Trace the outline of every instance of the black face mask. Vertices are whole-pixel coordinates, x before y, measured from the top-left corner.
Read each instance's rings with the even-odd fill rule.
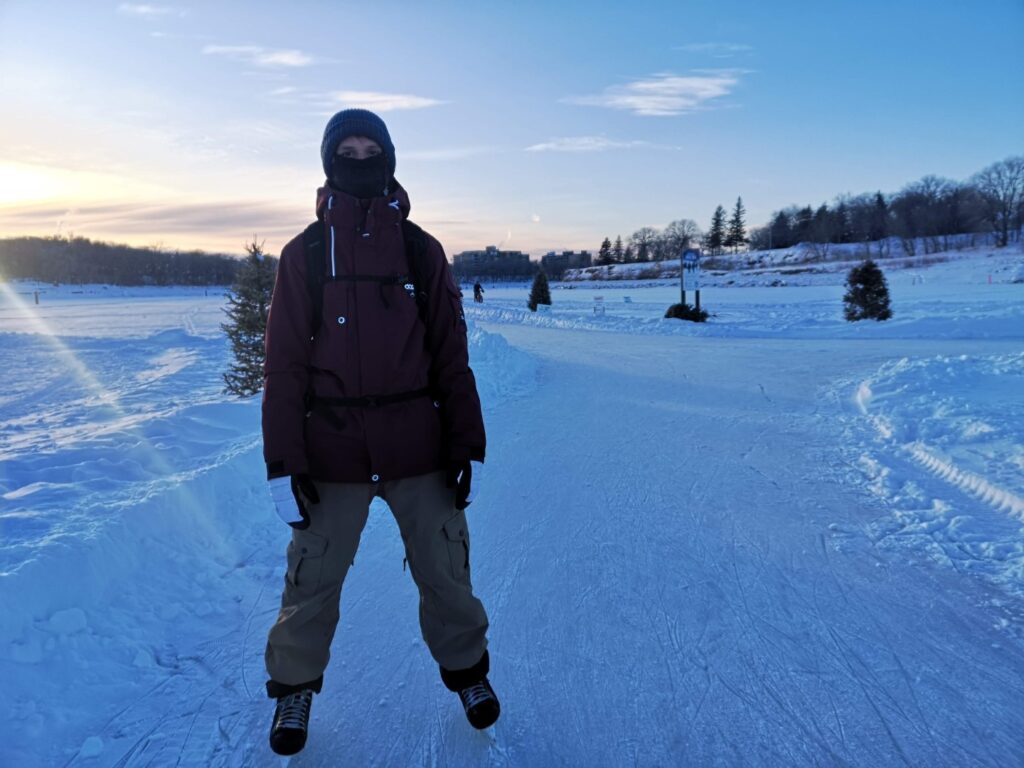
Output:
[[[389,181],[389,172],[386,158],[383,152],[364,159],[358,159],[337,155],[333,157],[329,183],[335,190],[363,199],[384,195]]]

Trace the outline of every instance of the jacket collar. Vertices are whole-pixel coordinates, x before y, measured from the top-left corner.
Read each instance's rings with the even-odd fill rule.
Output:
[[[378,223],[396,223],[407,218],[411,209],[411,205],[407,192],[397,180],[393,180],[394,188],[387,196],[380,196],[364,201],[333,189],[326,183],[317,189],[315,211],[318,220],[326,220],[335,226],[347,223],[360,224],[371,221]]]

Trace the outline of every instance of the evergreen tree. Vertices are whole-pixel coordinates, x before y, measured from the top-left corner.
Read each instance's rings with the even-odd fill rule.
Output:
[[[741,246],[747,242],[745,227],[745,211],[741,197],[738,197],[731,217],[728,226],[723,245],[733,248],[734,252]]]
[[[778,211],[770,226],[770,236],[771,248],[789,248],[793,243],[792,227],[789,216],[786,211]]]
[[[615,263],[623,263],[624,253],[621,236],[617,236],[615,243],[612,249],[612,256]]]
[[[712,255],[720,255],[723,247],[726,235],[725,224],[726,211],[720,204],[715,210],[709,231],[706,237],[706,246],[710,251]]]
[[[529,310],[536,312],[538,304],[552,305],[548,280],[546,273],[541,269],[536,275],[533,282],[528,303]]]
[[[871,224],[868,240],[877,241],[888,237],[888,228],[889,211],[887,203],[882,193],[879,190],[876,194],[871,219]]]
[[[612,263],[612,246],[610,240],[606,237],[602,242],[598,254],[597,265],[606,265]]]
[[[834,243],[847,243],[852,242],[853,237],[849,211],[845,202],[841,202],[832,210],[833,221],[832,226]]]
[[[224,391],[244,398],[260,391],[263,385],[264,347],[266,325],[276,274],[276,262],[266,259],[263,250],[263,243],[257,241],[254,235],[252,242],[245,246],[247,256],[239,270],[231,290],[227,295],[228,307],[224,310],[230,320],[221,326],[230,340],[234,360],[228,371],[223,374],[225,385]]]
[[[623,254],[623,263],[632,263],[634,260],[634,254],[633,249],[631,243],[625,247]]]
[[[851,322],[866,319],[886,320],[892,317],[889,294],[886,280],[881,270],[872,260],[869,259],[860,265],[851,269],[847,279],[847,289],[844,299],[844,318]]]
[[[833,242],[834,230],[833,232],[834,219],[827,205],[823,203],[813,215],[810,231],[810,241],[817,243],[829,243]]]
[[[793,227],[794,244],[811,241],[814,218],[814,210],[809,206],[805,206],[797,211]]]

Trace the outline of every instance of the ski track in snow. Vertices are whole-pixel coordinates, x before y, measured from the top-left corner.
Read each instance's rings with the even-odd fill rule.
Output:
[[[503,701],[503,718],[484,734],[468,728],[455,697],[443,688],[416,625],[417,592],[403,567],[401,541],[385,504],[376,501],[342,599],[342,617],[307,749],[291,761],[273,757],[265,744],[271,709],[263,691],[263,643],[278,606],[287,532],[269,507],[260,452],[258,398],[227,402],[218,392],[228,347],[215,330],[220,300],[156,295],[132,300],[149,320],[110,334],[111,317],[124,317],[107,302],[54,308],[67,332],[42,341],[27,332],[0,334],[0,359],[10,383],[0,402],[0,585],[0,673],[9,683],[3,720],[12,726],[5,755],[18,765],[180,766],[369,765],[463,766],[651,765],[1004,766],[1024,763],[1024,614],[1020,591],[1024,574],[1003,567],[1018,535],[1019,414],[971,417],[948,429],[956,397],[920,416],[936,399],[904,391],[910,371],[941,363],[966,377],[1012,361],[1020,340],[961,341],[846,338],[699,338],[685,331],[621,333],[628,321],[598,330],[583,320],[589,306],[533,322],[510,305],[473,312],[472,359],[485,405],[490,448],[483,490],[470,510],[474,583],[491,616],[492,681]],[[1001,329],[1006,307],[983,310]],[[85,757],[88,738],[100,738],[97,757]],[[798,307],[778,321],[794,324]]]
[[[943,356],[892,360],[855,386],[853,401],[860,419],[874,434],[865,440],[859,419],[851,419],[847,431],[853,444],[868,446],[849,461],[858,465],[871,491],[892,511],[872,522],[869,533],[877,544],[907,547],[907,543],[954,568],[984,576],[1017,595],[1024,595],[1024,450],[1024,396],[1024,354],[1015,351],[1008,354]]]

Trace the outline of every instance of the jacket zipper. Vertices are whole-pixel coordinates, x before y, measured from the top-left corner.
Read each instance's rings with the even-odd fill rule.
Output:
[[[328,220],[330,229],[331,251],[332,278],[336,276],[335,257],[335,234],[333,222],[330,221],[330,217],[328,214]],[[328,201],[328,212],[332,209],[333,206],[334,196],[330,194]]]

